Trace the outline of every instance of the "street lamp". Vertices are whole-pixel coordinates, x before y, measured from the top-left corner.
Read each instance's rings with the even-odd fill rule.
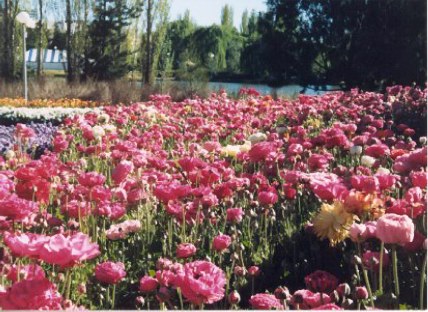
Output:
[[[26,28],[35,28],[36,26],[36,22],[31,18],[27,12],[24,11],[17,14],[16,18],[18,22],[22,24],[23,30],[23,65],[24,87],[24,94],[25,100],[27,103],[28,97],[27,74],[26,57],[26,39],[27,35]]]

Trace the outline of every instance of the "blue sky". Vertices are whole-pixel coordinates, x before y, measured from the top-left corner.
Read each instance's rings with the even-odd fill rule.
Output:
[[[171,6],[170,17],[171,20],[175,20],[179,14],[183,14],[188,8],[190,11],[190,15],[197,24],[201,26],[208,26],[216,23],[220,23],[221,9],[226,3],[233,7],[234,15],[234,25],[239,29],[242,14],[247,8],[250,13],[251,10],[262,11],[266,11],[265,0],[172,0]]]

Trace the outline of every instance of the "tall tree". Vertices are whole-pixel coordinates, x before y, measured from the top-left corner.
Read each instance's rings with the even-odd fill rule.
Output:
[[[18,34],[15,27],[15,18],[19,10],[19,0],[4,0],[0,8],[3,14],[2,19],[1,25],[2,31],[2,42],[0,64],[0,72],[2,77],[7,80],[11,80],[15,78],[16,70],[17,70],[16,65],[17,54],[15,50],[18,46],[16,41]]]
[[[226,4],[222,9],[221,14],[221,26],[227,28],[233,28],[233,8],[229,5]]]
[[[151,42],[152,36],[153,14],[153,0],[147,0],[146,19],[145,54],[145,61],[143,67],[143,82],[151,86],[153,82],[152,78],[152,40]]]
[[[249,14],[247,9],[243,12],[241,20],[240,31],[242,35],[247,35],[248,33],[248,32]]]

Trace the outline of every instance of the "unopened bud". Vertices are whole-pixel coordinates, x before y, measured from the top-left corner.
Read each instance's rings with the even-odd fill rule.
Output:
[[[234,305],[239,303],[241,299],[240,294],[235,290],[231,292],[228,297],[228,300],[231,305]]]

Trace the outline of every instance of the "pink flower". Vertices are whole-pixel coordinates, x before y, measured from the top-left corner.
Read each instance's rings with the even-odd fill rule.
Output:
[[[386,155],[390,155],[390,150],[388,146],[384,144],[374,144],[366,148],[365,153],[365,155],[372,156],[370,157],[378,158]]]
[[[259,267],[257,266],[251,266],[250,268],[249,266],[248,272],[250,276],[254,277],[259,276],[261,272]]]
[[[334,290],[337,286],[338,282],[337,278],[333,275],[325,271],[319,270],[318,270],[305,277],[305,281],[306,287],[312,291],[324,293],[328,293],[328,294]]]
[[[69,217],[78,219],[80,217],[84,217],[90,214],[91,212],[91,205],[90,203],[85,201],[72,200],[61,206],[61,212],[68,215]]]
[[[225,291],[224,289],[226,282],[225,274],[222,270],[212,263],[207,261],[195,261],[184,265],[183,270],[178,273],[175,283],[176,287],[180,287],[184,297],[193,304],[197,305],[214,303],[223,299]]]
[[[363,241],[367,239],[376,237],[375,232],[376,234],[376,226],[377,222],[375,221],[369,221],[364,224],[353,223],[349,231],[350,237],[353,242]]]
[[[39,211],[39,207],[37,203],[17,197],[16,195],[12,195],[4,199],[0,200],[0,216],[4,216],[17,221],[21,221],[30,215]]]
[[[366,288],[367,287],[361,286],[357,287],[356,288],[356,295],[357,299],[362,300],[364,300],[368,298],[368,292]]]
[[[5,310],[36,310],[40,309],[47,310],[62,310],[61,303],[63,299],[57,290],[57,287],[47,279],[33,279],[29,280],[26,280],[13,284],[13,286],[7,290],[5,294],[0,295],[0,307]]]
[[[125,267],[123,263],[121,262],[114,262],[108,261],[97,265],[95,269],[95,278],[99,281],[103,283],[110,284],[116,284],[122,280],[126,275]]]
[[[17,233],[12,234],[7,232],[4,235],[4,241],[11,251],[13,255],[21,257],[38,257],[40,253],[42,247],[45,243],[49,241],[49,237],[43,235],[30,233],[16,234]]]
[[[239,223],[242,221],[244,213],[242,209],[243,208],[228,208],[226,211],[226,220],[229,222],[235,223]]]
[[[248,153],[249,157],[252,162],[258,162],[266,160],[266,159],[269,155],[274,153],[276,151],[276,147],[274,143],[272,142],[264,141],[266,142],[261,142],[254,145],[253,145]]]
[[[379,271],[380,259],[380,252],[367,251],[363,254],[362,261],[363,265],[370,270],[377,272]],[[383,256],[383,266],[384,268],[388,266],[390,261],[390,260],[389,256],[385,248]]]
[[[270,294],[269,294],[262,293],[251,296],[249,302],[253,309],[260,310],[282,309],[283,307],[280,301],[275,296]]]
[[[99,248],[98,244],[91,242],[88,235],[81,233],[77,233],[67,237],[62,234],[58,234],[51,236],[47,242],[41,247],[40,254],[40,258],[44,261],[51,264],[56,264],[62,267],[67,267],[72,266],[78,262],[95,258],[100,254]]]
[[[219,252],[221,252],[227,249],[230,245],[232,241],[231,237],[227,235],[223,234],[220,234],[215,237],[212,244],[213,249]]]
[[[126,213],[126,209],[124,205],[121,203],[100,202],[102,203],[97,204],[96,213],[96,214],[100,216],[104,216],[110,218],[111,220],[115,220],[119,219]]]
[[[275,204],[278,200],[278,196],[276,191],[275,188],[271,187],[270,186],[267,190],[261,191],[258,194],[258,200],[261,205],[271,205]]]
[[[324,293],[312,293],[311,291],[304,289],[295,292],[291,300],[291,304],[296,307],[299,305],[300,309],[313,309],[318,307],[324,304],[327,304],[331,302],[331,300],[330,296]],[[322,301],[321,298],[321,294],[322,296]]]
[[[112,174],[112,180],[116,183],[114,184],[119,184],[126,179],[127,176],[133,171],[134,167],[133,163],[131,161],[123,160],[113,169]]]
[[[403,248],[410,252],[416,252],[422,249],[423,247],[424,241],[426,240],[426,236],[417,231],[415,231],[415,234],[413,239],[411,242],[407,243],[403,246]]]
[[[176,256],[179,258],[188,258],[192,256],[196,253],[197,249],[196,248],[193,244],[189,243],[181,243],[183,244],[179,244],[176,249]]]
[[[414,171],[410,173],[410,176],[413,186],[423,188],[427,188],[427,182],[428,180],[427,173],[422,171],[418,172],[414,172]]]
[[[40,280],[45,278],[45,273],[43,269],[43,268],[36,264],[27,264],[29,265],[21,266],[13,265],[10,269],[6,276],[9,280],[13,282],[18,282],[18,276],[20,280]]]
[[[413,222],[408,216],[404,215],[400,215],[388,213],[377,219],[376,236],[385,243],[400,244],[405,244],[410,242],[413,240],[414,236],[415,227]]]
[[[152,292],[156,290],[159,284],[157,280],[157,279],[154,278],[146,275],[140,279],[139,290],[142,292],[147,293]]]
[[[104,175],[100,174],[97,172],[87,172],[89,173],[84,173],[79,176],[78,178],[78,182],[83,186],[89,187],[93,187],[97,185],[102,185],[104,184],[106,179]]]

